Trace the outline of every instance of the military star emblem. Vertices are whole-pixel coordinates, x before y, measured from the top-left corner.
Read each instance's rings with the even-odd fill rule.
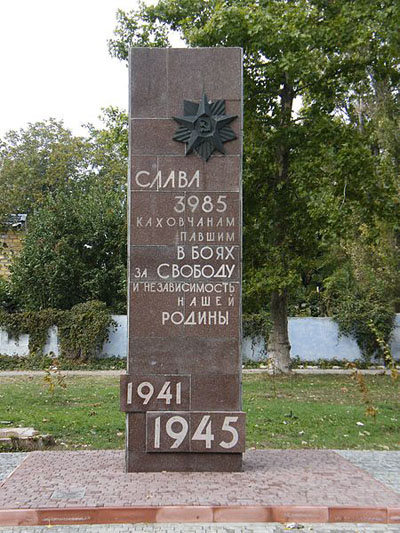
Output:
[[[233,140],[237,138],[235,134],[229,125],[238,115],[226,115],[225,104],[225,100],[218,100],[214,102],[209,101],[205,93],[203,93],[200,103],[184,100],[184,117],[172,117],[180,125],[173,137],[175,141],[186,143],[186,156],[195,151],[205,162],[209,159],[214,150],[218,150],[220,153],[225,154],[224,143]]]

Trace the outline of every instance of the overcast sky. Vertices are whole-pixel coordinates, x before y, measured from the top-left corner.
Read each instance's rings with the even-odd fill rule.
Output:
[[[136,6],[136,0],[0,0],[0,138],[9,129],[25,128],[28,123],[52,117],[59,119],[76,134],[84,133],[79,125],[89,122],[96,123],[102,107],[113,105],[127,109],[128,93],[128,81],[126,64],[110,57],[107,47],[107,39],[111,38],[116,24],[115,14],[118,8],[129,10]]]

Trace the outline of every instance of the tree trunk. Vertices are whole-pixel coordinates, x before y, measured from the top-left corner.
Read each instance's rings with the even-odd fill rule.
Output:
[[[272,322],[272,328],[268,343],[268,353],[272,360],[274,372],[289,374],[291,372],[290,365],[290,345],[288,333],[287,303],[288,297],[286,291],[278,292],[277,290],[272,292],[270,309]]]
[[[289,192],[290,142],[286,133],[291,123],[294,94],[294,89],[286,72],[283,77],[283,84],[280,96],[280,105],[281,109],[280,126],[282,133],[281,141],[277,148],[277,159],[276,194],[279,199],[280,210],[276,215],[274,246],[281,251],[281,266],[287,269],[285,253],[285,241],[289,227],[287,207],[288,203],[287,198]],[[270,310],[272,322],[272,329],[268,344],[268,352],[272,360],[274,371],[281,373],[290,373],[290,346],[288,334],[288,322],[287,311],[288,293],[286,289],[272,291]]]

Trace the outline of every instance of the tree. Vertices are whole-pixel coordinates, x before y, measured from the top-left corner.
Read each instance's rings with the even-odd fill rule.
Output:
[[[356,339],[366,361],[370,361],[373,356],[380,356],[384,361],[387,357],[386,349],[389,343],[394,322],[396,308],[400,301],[400,255],[392,225],[382,222],[372,227],[364,225],[359,228],[357,239],[350,239],[340,242],[338,247],[331,249],[330,272],[326,272],[321,297],[330,315],[336,319],[342,333],[352,336]]]
[[[63,122],[50,119],[28,125],[26,129],[9,131],[0,142],[0,189],[2,193],[0,200],[0,220],[12,213],[33,213],[35,209],[41,207],[48,199],[62,192],[67,193],[84,188],[94,181],[106,183],[113,189],[126,189],[126,183],[128,148],[128,121],[126,113],[113,106],[102,110],[101,120],[104,127],[96,129],[91,123],[87,125],[88,137],[74,136],[70,130],[64,127]]]
[[[31,125],[24,131],[9,133],[2,145],[3,155],[0,179],[5,188],[8,203],[2,198],[0,203],[5,214],[22,210],[29,213],[27,234],[21,254],[13,260],[11,282],[2,292],[7,296],[10,292],[23,309],[34,310],[49,307],[68,309],[76,304],[90,300],[102,300],[115,312],[124,312],[126,307],[126,202],[128,122],[126,114],[115,108],[108,108],[102,111],[104,127],[97,129],[88,124],[89,137],[85,138],[74,136],[60,124],[52,120]]]
[[[89,156],[90,152],[88,140],[82,137],[73,136],[70,130],[66,129],[62,122],[51,119],[29,125],[25,130],[9,131],[0,142],[0,189],[2,193],[0,200],[0,221],[11,213],[31,213],[49,197],[62,191],[68,191],[75,186],[76,182],[81,181],[87,176],[89,167]]]
[[[116,312],[123,312],[125,308],[126,294],[126,202],[121,200],[121,195],[97,183],[85,191],[77,191],[73,194],[61,193],[47,201],[31,218],[22,253],[15,259],[11,268],[11,285],[15,296],[23,309],[36,310],[51,307],[61,309],[69,309],[76,304],[91,300],[100,300]]]
[[[398,37],[397,28],[399,9],[395,0],[361,0],[357,2],[342,2],[323,0],[262,0],[256,3],[240,0],[180,0],[160,0],[156,6],[140,5],[139,9],[129,13],[119,12],[115,39],[110,42],[110,53],[125,61],[129,46],[166,46],[168,30],[178,31],[188,45],[195,46],[242,46],[244,51],[245,148],[244,187],[245,287],[244,298],[245,310],[263,309],[268,298],[272,324],[268,347],[278,370],[289,371],[290,349],[287,327],[287,313],[290,296],[312,272],[316,272],[335,243],[355,235],[361,225],[373,225],[393,200],[394,172],[383,173],[381,161],[371,147],[371,131],[351,118],[361,89],[370,95],[374,94],[372,79],[384,76],[394,80],[399,71]]]
[[[96,180],[106,184],[114,190],[126,191],[127,185],[128,140],[128,118],[127,113],[113,106],[102,109],[101,120],[103,124],[103,128],[97,129],[91,124],[87,125],[91,147],[91,166],[96,172]]]

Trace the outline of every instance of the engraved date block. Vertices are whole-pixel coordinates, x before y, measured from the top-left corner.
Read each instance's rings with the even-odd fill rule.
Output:
[[[222,412],[178,412],[161,412],[147,411],[146,416],[146,452],[194,452],[203,453],[207,452],[218,453],[240,453],[245,451],[245,413],[228,411]]]
[[[131,375],[127,374],[121,376],[120,380],[121,392],[121,411],[130,412],[159,411],[190,410],[190,376],[184,375]]]
[[[146,452],[190,452],[190,424],[191,412],[148,412],[146,414]]]

